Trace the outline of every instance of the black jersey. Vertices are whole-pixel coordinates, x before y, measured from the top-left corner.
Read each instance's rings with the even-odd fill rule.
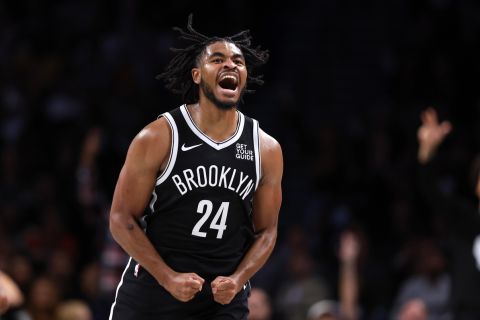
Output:
[[[257,121],[247,117],[238,111],[237,129],[231,138],[221,142],[213,141],[196,126],[189,113],[187,107],[183,106],[162,115],[170,125],[172,140],[169,160],[166,167],[157,179],[150,203],[143,218],[146,235],[164,260],[176,272],[194,272],[209,282],[220,276],[228,276],[233,273],[253,242],[254,232],[252,217],[253,195],[258,185],[260,177],[259,126]],[[247,298],[249,290],[247,284],[229,305],[223,306],[213,301],[213,296],[209,285],[205,285],[195,298],[187,303],[177,301],[145,270],[131,258],[118,285],[109,320],[136,319],[225,319],[225,313],[229,313],[229,318],[244,319],[248,313]]]
[[[196,126],[185,105],[184,105],[163,115],[171,127],[172,137],[170,157],[166,168],[158,178],[152,195],[152,199],[145,216],[147,236],[167,264],[177,272],[195,272],[207,279],[222,275],[226,276],[233,273],[253,241],[253,225],[251,220],[253,195],[260,179],[260,159],[257,121],[247,117],[238,111],[237,129],[231,138],[221,142],[213,141]]]

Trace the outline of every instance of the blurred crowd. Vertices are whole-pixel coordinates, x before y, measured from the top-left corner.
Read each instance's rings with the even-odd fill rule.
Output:
[[[271,0],[262,5],[257,1],[216,1],[214,6],[187,0],[169,1],[0,0],[0,271],[0,319],[45,320],[106,320],[127,256],[110,237],[107,221],[111,196],[130,141],[144,125],[183,102],[163,89],[163,84],[155,79],[171,57],[169,48],[182,45],[170,28],[185,25],[188,13],[194,12],[194,28],[209,35],[225,35],[251,28],[255,43],[271,51],[271,61],[264,71],[266,84],[246,98],[240,110],[260,121],[261,126],[281,143],[285,159],[284,192],[277,246],[267,264],[252,280],[251,319],[295,320],[300,319],[480,319],[480,292],[477,286],[480,269],[480,232],[472,172],[475,155],[480,149],[480,58],[480,4],[473,0],[406,0],[357,2],[332,0],[296,2],[297,6],[283,8]],[[417,131],[426,120],[420,116],[429,104],[435,106],[436,122],[448,119],[451,127],[427,162],[419,161]],[[8,310],[2,296],[8,281],[19,289]]]

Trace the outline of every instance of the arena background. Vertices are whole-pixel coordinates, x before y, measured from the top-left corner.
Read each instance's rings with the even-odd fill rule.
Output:
[[[268,291],[274,305],[274,319],[288,319],[281,307],[290,301],[282,295],[296,277],[319,279],[333,300],[337,298],[338,259],[337,254],[339,234],[348,227],[357,231],[362,247],[360,306],[365,319],[385,319],[391,314],[401,284],[419,270],[414,267],[421,243],[440,248],[448,275],[450,263],[448,251],[443,249],[442,224],[425,201],[419,186],[416,137],[421,110],[434,105],[442,119],[450,119],[455,129],[439,151],[441,187],[445,194],[462,198],[466,206],[477,206],[468,178],[469,164],[479,149],[480,3],[472,0],[349,1],[345,0],[295,1],[281,7],[278,1],[111,1],[4,1],[0,1],[0,99],[1,166],[0,185],[0,269],[14,277],[26,296],[25,308],[37,319],[43,319],[38,310],[53,309],[59,302],[74,298],[87,302],[96,319],[105,319],[126,258],[108,233],[107,218],[114,185],[131,139],[144,125],[183,102],[171,94],[155,79],[172,56],[169,48],[181,45],[171,27],[186,27],[188,13],[194,13],[194,27],[203,34],[225,36],[250,28],[255,43],[270,50],[271,60],[262,70],[266,83],[246,99],[240,110],[259,120],[262,127],[282,144],[285,163],[283,207],[280,214],[279,237],[274,256],[251,283]],[[39,302],[35,295],[43,295],[47,301]]]

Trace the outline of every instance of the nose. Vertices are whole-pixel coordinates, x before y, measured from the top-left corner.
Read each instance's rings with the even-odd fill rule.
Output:
[[[224,63],[224,68],[232,69],[236,67],[236,65],[232,59],[226,59]]]

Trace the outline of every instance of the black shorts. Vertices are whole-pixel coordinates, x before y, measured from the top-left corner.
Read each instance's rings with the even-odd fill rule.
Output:
[[[141,270],[135,277],[132,272],[134,262],[132,259],[130,265],[124,274],[117,290],[115,301],[112,306],[109,320],[225,320],[246,320],[248,315],[248,297],[250,293],[250,287],[249,283],[240,291],[228,305],[222,305],[214,301],[210,286],[206,281],[201,291],[191,300],[187,302],[182,302],[176,299],[168,292],[149,274],[145,270]]]

